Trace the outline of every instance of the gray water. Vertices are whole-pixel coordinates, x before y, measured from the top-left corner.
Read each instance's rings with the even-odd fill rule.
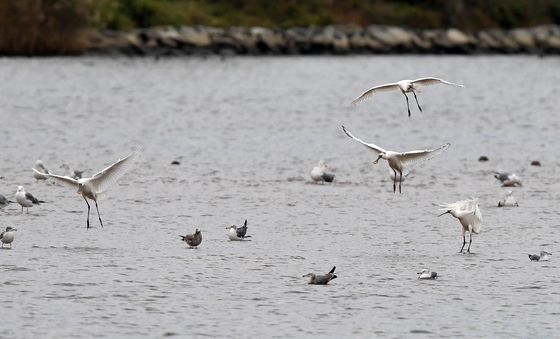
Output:
[[[18,185],[47,202],[22,215],[17,203],[0,210],[1,225],[19,228],[12,250],[0,250],[1,337],[205,337],[402,337],[423,335],[450,337],[552,337],[560,334],[559,208],[559,58],[514,57],[384,56],[380,57],[313,57],[205,59],[94,58],[0,59],[0,177],[0,193],[12,197]],[[63,187],[33,180],[30,168],[38,158],[55,174],[63,162],[90,175],[129,153],[136,144],[145,147],[139,162],[98,202],[105,227],[100,228],[94,208],[91,215],[92,229],[86,230],[86,205],[81,197]],[[446,152],[414,169],[403,185],[403,194],[394,194],[387,162],[373,166],[374,155],[342,133],[341,124],[363,139],[389,149],[404,151],[452,144]],[[412,119],[407,118],[405,100],[400,93],[383,93],[352,110],[348,102],[371,85],[431,75],[467,85],[465,89],[448,86],[430,86],[418,95],[424,112],[420,113],[411,98]],[[478,195],[483,218],[482,234],[473,237],[472,254],[458,253],[462,243],[459,221],[448,215],[437,219],[438,204],[463,199]],[[497,208],[497,203],[507,192],[490,173],[495,169],[518,173],[525,185],[513,189],[519,208]],[[335,183],[328,185],[311,184],[308,171],[322,158],[336,171]],[[252,241],[228,242],[226,226],[247,220]],[[325,273],[336,265],[338,277],[327,286],[307,286],[303,273]],[[204,237],[199,249],[188,249],[178,235],[190,233],[201,227]],[[550,262],[530,262],[526,253],[538,253],[542,248],[554,253]],[[419,281],[415,272],[428,267],[441,275],[437,281]],[[487,163],[476,162],[481,154],[491,158]],[[531,160],[541,160],[542,167],[528,166]],[[181,166],[169,165],[176,158]]]

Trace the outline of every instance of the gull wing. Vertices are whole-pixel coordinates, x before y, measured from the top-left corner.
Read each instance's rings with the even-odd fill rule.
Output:
[[[395,90],[395,89],[399,89],[399,85],[396,83],[388,83],[390,84],[386,84],[373,87],[363,92],[362,94],[352,101],[352,105],[355,105],[370,97],[375,93],[379,92]]]
[[[464,85],[453,83],[439,78],[431,77],[427,77],[425,78],[421,78],[414,80],[410,81],[414,84],[425,85],[431,85],[440,83],[461,87],[465,87]]]
[[[450,147],[450,143],[446,143],[446,144],[436,149],[430,150],[416,150],[403,153],[400,153],[398,156],[401,163],[409,165],[415,163],[422,161],[428,160],[439,154],[445,150]]]
[[[379,154],[380,153],[384,153],[387,151],[381,147],[376,145],[372,143],[367,143],[358,138],[357,138],[350,133],[343,125],[342,127],[343,131],[351,138],[355,140],[365,146],[370,150],[375,152]]]
[[[112,185],[123,175],[128,171],[133,163],[135,158],[141,153],[141,149],[136,149],[133,153],[111,165],[101,171],[97,173],[92,177],[90,181],[96,189],[96,193],[103,193]]]
[[[56,182],[60,184],[69,188],[77,191],[79,185],[78,181],[72,178],[65,176],[56,175],[48,173],[42,173],[37,170],[34,168],[32,168],[35,172],[46,176],[52,179]]]

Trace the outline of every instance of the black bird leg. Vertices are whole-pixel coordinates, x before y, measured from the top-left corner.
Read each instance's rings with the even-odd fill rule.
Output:
[[[399,186],[399,193],[402,193],[402,187],[401,189],[402,185],[402,171],[399,171],[400,175]]]
[[[103,227],[103,225],[102,221],[100,217],[100,214],[98,209],[98,205],[96,200],[94,200],[95,202],[95,204],[98,215],[99,220],[102,227]]]
[[[463,235],[463,244],[461,248],[460,252],[461,254],[466,243],[465,235]]]
[[[418,102],[417,95],[416,97],[415,91],[412,91],[412,93],[413,93],[418,107],[421,112],[422,112],[422,108],[420,106]]]
[[[470,253],[470,249],[472,241],[472,233],[470,233],[470,239],[468,248],[467,252]]]
[[[409,104],[409,100],[406,94],[404,93],[402,94],[405,96],[407,103],[408,116],[410,119],[411,115]]]
[[[394,183],[393,187],[394,189],[394,193],[396,193],[396,186],[397,174],[396,170],[393,169],[394,173]]]
[[[88,208],[87,219],[87,229],[91,228],[90,227],[89,220],[90,209],[90,206],[86,198],[84,196],[84,199],[86,203]]]

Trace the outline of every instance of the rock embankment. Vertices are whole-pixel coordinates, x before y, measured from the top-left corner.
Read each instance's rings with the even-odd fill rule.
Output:
[[[119,53],[130,55],[153,55],[232,54],[263,55],[318,54],[373,54],[396,53],[435,54],[481,54],[485,53],[500,54],[525,53],[532,54],[560,54],[560,26],[550,25],[509,30],[492,29],[473,33],[453,29],[413,30],[397,27],[372,25],[365,28],[335,26],[280,29],[271,29],[256,27],[247,28],[237,27],[226,29],[199,26],[195,27],[157,27],[126,32],[116,32],[108,31],[91,33],[88,38],[88,52],[104,54]]]

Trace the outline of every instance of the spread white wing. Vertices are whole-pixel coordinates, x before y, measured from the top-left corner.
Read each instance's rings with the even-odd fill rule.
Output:
[[[442,83],[444,84],[456,86],[461,87],[465,87],[464,85],[453,83],[439,78],[431,77],[427,77],[425,78],[421,78],[414,80],[410,81],[414,84],[425,85],[430,85]]]
[[[32,168],[35,172],[48,177],[52,179],[56,182],[64,186],[74,190],[77,191],[79,185],[78,181],[72,178],[65,176],[56,175],[48,173],[43,173],[34,168]]]
[[[367,143],[358,138],[354,136],[343,126],[342,127],[343,131],[351,138],[355,140],[365,146],[370,150],[376,152],[377,154],[387,152],[383,148],[372,143]]]
[[[355,105],[359,103],[373,95],[374,93],[399,89],[399,87],[397,83],[389,83],[391,84],[386,84],[373,87],[369,89],[362,93],[362,94],[352,101],[352,105]]]
[[[90,180],[98,194],[104,192],[129,170],[135,159],[141,152],[141,148],[139,148],[133,152],[133,153],[126,157],[109,166],[101,171],[95,174]]]
[[[403,153],[398,155],[400,161],[404,164],[409,165],[423,161],[428,160],[441,153],[450,147],[450,143],[446,143],[446,144],[436,149],[430,150],[416,150]]]

